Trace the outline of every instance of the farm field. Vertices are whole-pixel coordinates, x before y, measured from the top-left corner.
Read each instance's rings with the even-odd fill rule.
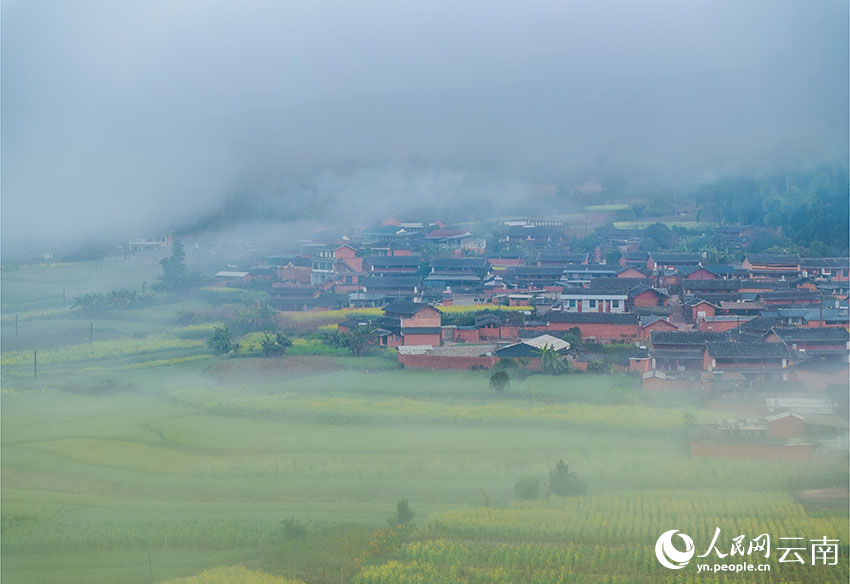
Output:
[[[84,317],[62,307],[62,296],[50,291],[69,273],[64,266],[23,267],[3,275],[2,431],[2,578],[4,583],[293,582],[315,583],[690,582],[845,582],[848,568],[847,509],[809,510],[798,502],[791,486],[806,478],[846,476],[846,464],[797,464],[689,457],[687,424],[716,417],[697,399],[683,397],[671,402],[642,394],[631,377],[577,374],[514,379],[503,396],[491,391],[485,372],[428,372],[399,370],[393,355],[376,351],[361,359],[324,349],[314,338],[297,338],[286,357],[216,357],[204,341],[228,309],[208,298],[164,297],[153,305]],[[792,566],[768,557],[769,574],[698,574],[693,566],[674,572],[659,565],[652,550],[659,535],[674,528],[691,535],[702,554],[719,526],[726,548],[737,535],[839,539],[841,555],[836,566]],[[523,476],[545,480],[560,459],[587,484],[587,495],[518,501],[514,484]],[[72,266],[78,282],[101,269],[106,287],[79,285],[81,293],[155,281],[118,262]],[[416,515],[405,528],[390,524],[399,501],[405,498]],[[40,348],[38,377],[33,376],[32,348]],[[200,317],[188,325],[177,316],[189,311]],[[324,324],[342,315],[324,315],[309,324]],[[13,315],[25,313],[16,336]]]

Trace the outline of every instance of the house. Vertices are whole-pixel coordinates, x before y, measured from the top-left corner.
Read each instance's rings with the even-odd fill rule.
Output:
[[[740,281],[736,280],[706,279],[686,279],[681,282],[683,293],[692,295],[701,296],[706,293],[717,293],[738,292],[741,285]]]
[[[351,292],[348,296],[348,308],[370,308],[381,307],[387,303],[387,298],[385,294],[378,293],[358,292]]]
[[[660,269],[674,269],[683,266],[694,266],[699,264],[703,259],[701,255],[697,253],[663,252],[649,252],[646,264],[647,269],[653,270]]]
[[[219,271],[214,275],[213,284],[215,286],[220,286],[224,287],[242,284],[245,284],[251,281],[250,273],[246,271]]]
[[[277,280],[281,282],[301,284],[310,284],[311,280],[312,264],[310,257],[302,255],[292,254],[288,255],[270,255],[265,258],[266,264],[275,266],[277,271]]]
[[[362,291],[371,293],[384,294],[389,298],[402,298],[411,299],[420,296],[420,278],[416,276],[405,275],[401,276],[394,276],[387,275],[383,276],[372,276],[364,278],[361,282]]]
[[[258,265],[248,269],[252,281],[265,281],[270,282],[277,279],[278,271],[276,266],[270,265]]]
[[[700,318],[697,322],[697,329],[701,332],[723,332],[740,328],[743,324],[758,317],[751,316],[729,315],[721,315],[719,316],[711,316]]]
[[[486,275],[488,267],[487,260],[483,258],[442,257],[431,259],[431,273],[425,278],[424,283],[426,288],[443,290],[447,287],[470,291],[481,290],[484,276]]]
[[[550,267],[565,267],[569,265],[584,264],[588,263],[588,253],[567,253],[565,254],[541,254],[537,262],[537,266]]]
[[[835,281],[847,282],[850,278],[850,259],[846,258],[801,258],[800,263],[801,274],[804,276],[818,279],[825,278]]]
[[[630,266],[621,269],[616,275],[617,278],[626,279],[643,279],[648,277],[648,273],[637,267]]]
[[[513,277],[519,286],[526,289],[531,288],[554,285],[560,281],[564,273],[564,268],[555,266],[517,266],[505,270],[507,277]]]
[[[523,244],[540,248],[563,243],[564,239],[563,228],[554,226],[519,225],[517,226],[509,226],[505,233],[502,241],[510,245]]]
[[[678,331],[679,328],[668,320],[659,316],[639,316],[640,331],[638,335],[640,339],[648,339],[653,331]]]
[[[363,259],[356,256],[356,250],[348,244],[328,245],[317,248],[312,259],[311,284],[315,286],[328,282],[342,279],[341,284],[346,285],[358,285],[358,276],[363,273],[362,265]]]
[[[405,369],[411,368],[437,370],[451,369],[462,370],[468,370],[491,369],[500,359],[491,354],[499,346],[494,344],[461,344],[444,346],[418,345],[398,346],[397,359]]]
[[[441,323],[442,313],[431,305],[422,303],[398,301],[389,304],[383,308],[384,316],[376,322],[377,326],[387,331],[388,335],[381,337],[380,344],[387,346],[412,345],[423,345],[440,346],[442,338]]]
[[[629,289],[628,293],[630,306],[637,307],[665,306],[668,305],[670,296],[665,290],[659,289],[645,284],[641,284]]]
[[[570,347],[569,343],[556,337],[546,334],[528,338],[523,339],[519,342],[508,345],[497,349],[492,352],[493,356],[499,359],[522,359],[527,360],[527,368],[534,370],[538,370],[542,367],[541,358],[541,354],[545,346],[554,350],[558,355],[565,355]]]
[[[679,274],[683,279],[692,280],[713,280],[717,279],[717,275],[699,264],[697,265],[682,266],[677,269]]]
[[[787,380],[790,354],[783,344],[778,343],[758,342],[709,342],[706,346],[704,365],[705,371],[738,372],[749,381],[764,380]]]
[[[763,311],[761,316],[778,320],[785,325],[796,325],[815,328],[836,326],[850,329],[850,319],[847,308],[835,308],[819,306],[812,308],[789,308],[779,307]]]
[[[575,264],[569,265],[563,268],[563,280],[567,282],[572,282],[577,281],[584,282],[588,282],[599,279],[613,279],[617,277],[622,268],[614,264],[603,264],[596,263],[592,264]]]
[[[786,411],[793,411],[804,416],[811,414],[819,414],[828,415],[835,414],[837,410],[837,404],[835,400],[827,394],[805,393],[773,393],[763,395],[765,408],[770,414]]]
[[[625,339],[636,339],[638,335],[638,317],[633,314],[594,312],[569,312],[552,310],[545,314],[537,317],[541,320],[526,322],[525,329],[533,331],[567,331],[573,328],[578,328],[583,339],[593,338],[599,341],[609,341]]]
[[[821,296],[816,292],[805,290],[784,290],[758,293],[758,299],[765,305],[801,305],[820,304],[821,300]]]
[[[839,327],[810,328],[804,327],[781,327],[777,326],[772,329],[765,339],[768,342],[781,342],[790,350],[799,351],[805,351],[808,355],[825,357],[830,356],[846,363],[848,359],[848,351],[850,351],[850,334],[847,329]]]
[[[718,305],[698,297],[687,300],[684,305],[685,311],[685,316],[688,317],[691,322],[698,322],[704,319],[715,316]]]
[[[621,256],[619,263],[621,267],[635,267],[639,269],[652,269],[647,267],[649,255],[647,252],[633,251],[624,251]]]
[[[488,255],[487,259],[491,267],[495,270],[515,266],[521,266],[525,264],[523,257],[519,254],[511,253],[498,253],[493,255]]]
[[[467,251],[479,254],[484,252],[486,248],[486,239],[478,237],[473,237],[471,233],[464,229],[454,229],[442,228],[431,231],[425,235],[425,240],[431,243],[438,245],[441,249],[455,251]]]
[[[558,296],[564,312],[626,313],[626,305],[630,295],[626,292],[619,292],[615,290],[592,288],[578,288],[576,289],[567,289]]]
[[[364,267],[366,272],[373,275],[417,275],[420,266],[424,260],[420,255],[411,255],[389,256],[371,256],[364,259]]]
[[[747,270],[754,277],[794,277],[800,274],[800,260],[799,256],[788,254],[747,254],[742,264],[743,269]]]
[[[278,310],[293,311],[309,310],[318,307],[318,301],[321,291],[310,286],[298,285],[274,285],[270,292],[268,304]]]

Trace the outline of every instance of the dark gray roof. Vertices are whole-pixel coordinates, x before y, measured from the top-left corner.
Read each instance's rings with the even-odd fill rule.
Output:
[[[815,300],[820,298],[820,293],[804,290],[785,290],[781,291],[760,292],[758,295],[759,299],[764,300],[787,300],[810,299]]]
[[[800,260],[799,256],[790,254],[747,254],[746,259],[751,263],[771,265],[794,266],[800,264]]]
[[[577,264],[582,263],[587,260],[588,254],[586,253],[574,253],[572,254],[541,254],[538,260],[539,262],[543,262],[565,264]]]
[[[729,337],[728,333],[724,332],[708,332],[686,331],[651,331],[651,343],[654,345],[658,344],[671,345],[703,345],[709,342],[728,341]]]
[[[589,289],[600,291],[607,290],[627,291],[636,286],[649,284],[650,280],[643,278],[618,278],[604,278],[591,280],[588,286]]]
[[[610,273],[615,274],[622,270],[622,267],[616,264],[572,264],[564,266],[564,272],[569,273],[580,273],[584,272],[591,273]]]
[[[487,266],[487,260],[484,258],[470,258],[442,257],[442,258],[433,258],[430,263],[433,269],[456,268],[479,269],[485,269]]]
[[[682,287],[686,290],[710,290],[733,291],[740,289],[740,281],[736,280],[693,280],[687,279],[682,281]]]
[[[439,327],[407,327],[401,329],[401,334],[440,334],[442,329]]]
[[[668,298],[669,294],[665,291],[645,284],[640,284],[630,288],[628,291],[628,295],[631,297],[637,296],[646,292],[651,291],[658,295],[658,296]]]
[[[563,291],[561,295],[568,296],[585,296],[589,297],[608,296],[620,296],[624,298],[628,297],[628,293],[626,289],[610,288],[602,288],[590,287],[588,288],[568,288]]]
[[[378,267],[418,266],[422,259],[422,257],[417,255],[411,255],[409,256],[371,256],[365,260],[371,265]]]
[[[522,276],[550,276],[558,280],[563,274],[564,270],[562,267],[552,266],[516,266],[503,271]]]
[[[846,343],[850,338],[850,334],[844,327],[821,327],[817,328],[801,327],[774,327],[773,331],[782,341],[787,342],[822,341],[834,341],[837,343]]]
[[[756,342],[726,342],[724,343],[708,343],[707,348],[709,355],[714,358],[754,359],[767,358],[776,359],[788,357],[788,352],[784,345],[780,343]]]
[[[656,263],[668,264],[672,265],[681,264],[693,264],[698,263],[702,260],[702,256],[697,253],[665,252],[650,252],[649,255]]]
[[[850,268],[850,259],[846,258],[801,258],[800,262],[802,268],[826,268],[830,269],[833,268],[846,269]]]
[[[742,330],[761,333],[765,333],[774,327],[780,325],[781,321],[777,319],[767,318],[760,316],[742,323],[739,328]]]

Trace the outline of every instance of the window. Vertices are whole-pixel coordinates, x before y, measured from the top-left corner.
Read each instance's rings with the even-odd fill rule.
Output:
[[[597,304],[597,301],[595,300],[590,300],[589,303],[590,308],[596,308]]]
[[[570,299],[569,302],[569,307],[571,308],[575,308],[576,306],[576,300],[574,299]]]
[[[619,308],[620,306],[620,301],[618,300],[612,300],[612,307],[615,308]]]

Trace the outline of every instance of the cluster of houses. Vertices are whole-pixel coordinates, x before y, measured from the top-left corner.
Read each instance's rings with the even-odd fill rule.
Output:
[[[747,395],[752,414],[745,418],[728,418],[695,428],[690,447],[694,456],[733,456],[807,460],[823,440],[846,440],[847,381],[850,346],[848,304],[849,258],[805,258],[790,254],[749,253],[747,226],[717,227],[714,234],[743,256],[743,262],[713,263],[704,254],[667,251],[641,251],[641,231],[616,230],[590,252],[570,250],[564,226],[555,219],[535,217],[505,223],[498,232],[484,235],[467,226],[391,219],[350,234],[306,242],[296,253],[266,256],[265,262],[243,271],[224,271],[215,275],[217,285],[264,287],[273,306],[284,311],[347,308],[382,308],[382,316],[353,318],[339,324],[339,331],[368,326],[376,345],[396,348],[398,361],[406,368],[445,369],[491,369],[503,359],[517,360],[530,369],[541,369],[543,352],[550,350],[581,371],[600,363],[640,376],[645,391],[702,390],[707,397]],[[481,306],[466,319],[450,318],[442,308],[454,305]],[[619,349],[601,355],[600,343]]]
[[[588,252],[570,251],[563,225],[552,219],[538,217],[505,223],[500,231],[485,238],[462,226],[390,219],[348,235],[331,234],[326,241],[305,241],[299,253],[272,255],[248,270],[219,272],[214,278],[219,285],[265,287],[273,306],[284,311],[373,307],[383,308],[383,317],[342,323],[341,330],[363,325],[373,328],[377,345],[399,348],[399,361],[410,367],[451,368],[489,367],[511,346],[513,351],[527,351],[528,341],[546,335],[556,339],[567,333],[595,343],[624,343],[634,345],[636,354],[616,365],[641,373],[646,389],[672,388],[686,381],[728,379],[748,382],[792,379],[814,363],[829,361],[847,365],[848,293],[850,266],[847,258],[802,258],[792,254],[746,254],[739,264],[712,264],[700,253],[635,250],[635,238],[609,239],[609,247]],[[493,309],[503,306],[521,307],[521,312],[492,310],[461,326],[445,322],[440,307],[461,304]],[[559,348],[579,369],[591,362],[578,349]],[[745,228],[719,228],[734,246],[745,240]],[[604,262],[601,254],[614,248],[620,252],[618,262]]]

